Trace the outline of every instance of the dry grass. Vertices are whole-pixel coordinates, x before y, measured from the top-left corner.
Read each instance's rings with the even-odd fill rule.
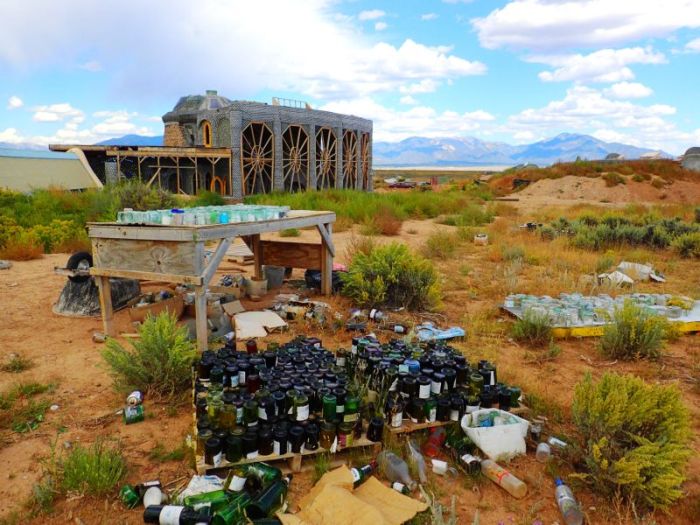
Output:
[[[15,261],[25,261],[42,258],[43,253],[43,248],[38,243],[31,241],[23,242],[25,241],[12,239],[8,241],[4,248],[0,249],[0,259],[12,260]]]
[[[382,208],[376,216],[375,216],[373,221],[376,228],[381,235],[392,236],[398,235],[400,232],[402,224],[402,220],[393,213],[391,209],[387,208]]]

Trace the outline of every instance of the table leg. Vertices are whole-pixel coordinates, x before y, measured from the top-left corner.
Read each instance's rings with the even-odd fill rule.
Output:
[[[207,350],[208,346],[207,308],[206,299],[206,287],[202,286],[195,286],[195,321],[198,349],[201,351]]]
[[[325,238],[322,237],[322,247],[321,260],[322,264],[321,271],[321,290],[323,295],[332,295],[332,281],[333,259],[332,253]],[[328,236],[328,238],[332,238],[332,222],[325,225]]]
[[[97,276],[93,278],[97,281],[104,330],[105,336],[114,336],[113,319],[113,309],[111,293],[111,284],[108,276]]]
[[[262,279],[262,253],[260,239],[260,234],[251,235],[251,249],[254,255],[254,275],[256,279]]]

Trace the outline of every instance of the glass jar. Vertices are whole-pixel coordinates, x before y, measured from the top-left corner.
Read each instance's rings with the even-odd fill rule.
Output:
[[[214,466],[218,466],[221,462],[222,456],[222,445],[221,440],[215,437],[210,437],[205,443],[204,460],[205,464]]]
[[[273,434],[273,452],[278,455],[282,455],[288,453],[289,449],[287,428],[280,425],[275,427]]]
[[[253,400],[249,400],[244,403],[244,417],[245,423],[247,427],[255,427],[258,423],[258,405],[257,401]]]
[[[483,376],[479,373],[471,373],[469,380],[469,384],[471,393],[475,395],[480,395],[483,390],[484,382]]]
[[[418,386],[418,397],[422,399],[428,399],[431,394],[431,379],[426,376],[419,376],[417,380]]]
[[[207,410],[210,422],[213,427],[217,427],[221,426],[220,420],[224,405],[223,400],[219,397],[208,399]]]
[[[298,393],[294,399],[294,407],[293,412],[294,420],[299,422],[303,421],[307,421],[309,417],[309,401],[308,396],[302,393]]]
[[[231,403],[224,403],[219,417],[219,425],[220,427],[229,431],[233,430],[236,426],[237,420],[237,410],[235,404]]]
[[[425,418],[426,422],[435,422],[437,418],[437,402],[436,398],[432,397],[427,399],[425,405]]]
[[[324,421],[321,426],[320,435],[320,446],[329,451],[336,437],[336,425],[331,421]]]
[[[384,424],[384,420],[380,417],[372,417],[369,421],[368,425],[367,434],[367,439],[375,443],[382,442],[383,436]]]
[[[306,438],[305,449],[313,451],[318,449],[319,445],[320,434],[320,430],[318,425],[314,423],[311,423],[306,426]]]
[[[348,423],[341,423],[338,427],[337,437],[338,439],[338,450],[341,450],[352,445],[353,441],[353,429],[352,424]]]
[[[197,435],[196,450],[196,455],[204,455],[206,441],[212,437],[213,437],[213,433],[211,429],[207,428],[198,429]]]

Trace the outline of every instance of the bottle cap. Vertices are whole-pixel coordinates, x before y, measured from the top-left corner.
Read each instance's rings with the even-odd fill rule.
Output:
[[[562,478],[556,478],[555,481],[555,486],[560,486],[564,485],[564,482],[560,479]]]

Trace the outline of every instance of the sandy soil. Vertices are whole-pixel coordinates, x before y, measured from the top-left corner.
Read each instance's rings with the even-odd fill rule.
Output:
[[[59,254],[28,262],[16,263],[10,271],[0,271],[0,356],[18,353],[33,360],[36,366],[20,374],[0,373],[0,391],[4,392],[19,381],[55,382],[58,386],[49,399],[60,408],[47,413],[45,422],[32,434],[4,434],[0,443],[0,475],[4,481],[0,486],[0,518],[20,509],[41,473],[41,459],[48,456],[52,442],[60,450],[76,443],[91,443],[98,435],[120,440],[130,467],[127,480],[134,483],[157,478],[172,488],[186,481],[193,473],[187,461],[155,462],[147,456],[160,443],[169,451],[180,444],[191,429],[191,410],[187,405],[174,409],[146,400],[147,420],[127,427],[114,412],[123,404],[123,396],[112,391],[111,382],[99,353],[102,345],[91,342],[91,333],[102,329],[100,320],[59,317],[50,310],[66,279],[53,274],[52,267],[63,264],[68,256]],[[597,352],[593,340],[562,342],[562,354],[555,364],[540,365],[529,363],[527,350],[500,338],[487,354],[484,343],[463,342],[457,345],[472,361],[483,355],[493,358],[506,378],[538,381],[551,398],[559,400],[568,411],[573,393],[572,387],[587,370],[597,375],[606,369],[625,370],[647,377],[681,377],[690,351],[698,349],[698,336],[688,336],[671,346],[671,358],[660,368],[644,363],[609,366]],[[477,508],[482,524],[532,524],[536,518],[547,524],[562,523],[553,498],[554,483],[547,471],[531,454],[513,461],[509,468],[529,485],[528,497],[517,501],[488,481],[473,486],[462,477],[441,479],[431,475],[431,487],[446,505],[451,495],[456,495],[459,523],[471,523]],[[468,320],[496,304],[501,297],[482,293],[476,298],[469,290],[494,278],[489,272],[497,265],[489,259],[490,247],[474,250],[440,270],[455,285],[445,291],[444,322],[467,326]],[[58,500],[54,514],[37,518],[30,523],[66,523],[103,524],[142,523],[141,512],[125,510],[116,496],[97,500],[90,498],[71,498]],[[700,495],[700,457],[697,453],[691,463],[690,480],[685,486],[688,497],[675,508],[673,517],[655,516],[659,524],[697,524],[697,502]],[[633,523],[632,517],[624,518],[606,502],[582,490],[577,492],[591,524]],[[399,239],[417,248],[431,231],[444,227],[425,220],[405,222]],[[291,507],[311,487],[311,473],[295,476],[290,493]],[[356,233],[346,232],[334,234],[339,261],[345,261]],[[330,348],[348,344],[350,336],[343,332],[324,331],[319,334]],[[683,390],[695,419],[700,418],[700,395],[689,388]],[[310,333],[311,327],[296,323],[285,336],[272,336],[269,340],[285,340],[296,333]],[[125,312],[117,312],[117,325],[121,330],[132,331]],[[331,298],[330,302],[341,314],[351,306],[342,298]],[[468,263],[475,271],[462,280],[459,267]],[[299,239],[316,238],[315,232],[304,232]],[[700,424],[694,423],[695,437],[700,436]],[[252,309],[267,303],[248,304]],[[697,438],[693,449],[700,450]]]
[[[590,204],[616,205],[634,203],[685,203],[692,204],[700,202],[700,184],[690,181],[678,180],[660,189],[655,188],[648,182],[635,182],[628,178],[626,184],[621,184],[608,188],[602,178],[593,178],[566,176],[559,179],[542,179],[513,194],[520,201],[515,205],[522,209],[536,209],[543,206],[567,206],[585,203]]]

